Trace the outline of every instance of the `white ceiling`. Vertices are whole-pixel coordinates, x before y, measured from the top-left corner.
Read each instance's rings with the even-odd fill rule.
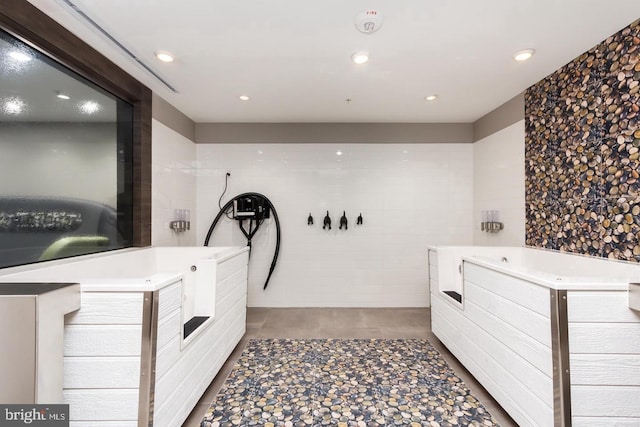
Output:
[[[29,0],[35,5],[114,61],[196,122],[473,122],[639,17],[640,1],[636,0],[345,0],[283,0],[261,1],[233,0],[70,0],[78,7],[179,91],[174,93],[85,22],[61,0]],[[385,19],[379,32],[364,35],[355,29],[354,16],[368,9],[376,9]],[[523,48],[534,48],[538,53],[526,63],[514,62],[512,54]],[[360,49],[370,52],[370,62],[357,67],[349,57]],[[160,63],[153,55],[156,50],[167,50],[177,57],[173,64]],[[427,103],[423,97],[437,92],[439,100]],[[244,103],[237,98],[244,93],[252,98]]]

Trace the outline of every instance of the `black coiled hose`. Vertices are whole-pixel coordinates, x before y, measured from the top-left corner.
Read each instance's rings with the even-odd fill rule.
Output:
[[[264,199],[267,203],[272,211],[276,226],[276,246],[273,259],[270,268],[267,278],[262,289],[266,289],[273,272],[275,268],[278,257],[281,237],[280,223],[275,208],[269,199],[265,196],[259,193],[251,192],[246,193],[234,197],[222,207],[212,223],[208,231],[204,242],[204,246],[208,246],[211,236],[216,225],[225,213],[233,204],[234,200],[244,197],[258,197]]]

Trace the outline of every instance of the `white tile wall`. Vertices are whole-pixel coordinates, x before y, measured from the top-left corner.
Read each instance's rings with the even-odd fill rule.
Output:
[[[473,235],[473,245],[488,246],[525,246],[525,198],[524,141],[525,135],[524,120],[520,121],[473,144],[474,170],[473,176],[474,188]],[[481,210],[499,210],[504,229],[497,233],[487,233],[480,230],[481,214]]]
[[[192,246],[196,244],[195,218],[196,212],[196,167],[196,145],[190,140],[154,119],[152,123],[152,246]],[[191,211],[192,226],[190,231],[178,233],[169,228],[169,224],[174,215],[174,209],[187,209]]]
[[[230,171],[229,188],[222,203],[243,192],[254,191],[265,195],[274,203],[282,224],[282,243],[277,267],[267,290],[262,290],[275,245],[275,228],[273,219],[267,221],[254,239],[249,272],[249,306],[297,307],[314,306],[370,307],[395,306],[428,306],[427,245],[467,245],[472,243],[473,167],[473,148],[470,144],[199,144],[195,147],[198,164],[197,191],[197,244],[202,245],[210,224],[219,210],[218,199],[223,190],[225,172]],[[210,245],[243,245],[247,242],[235,223],[225,218],[216,228]],[[322,230],[322,220],[328,209],[333,221],[332,231]],[[349,231],[338,230],[339,219],[344,209],[349,220]],[[315,226],[306,226],[309,212],[314,216]],[[362,212],[364,226],[355,226],[356,218]],[[343,156],[335,155],[341,149]]]

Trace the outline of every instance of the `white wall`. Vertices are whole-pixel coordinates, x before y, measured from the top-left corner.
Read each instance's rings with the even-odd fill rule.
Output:
[[[473,144],[473,161],[474,165],[473,180],[474,191],[473,230],[473,244],[483,246],[525,246],[525,197],[524,142],[525,138],[524,119],[514,124],[480,140]],[[501,219],[504,224],[504,230],[497,233],[482,232],[480,228],[481,210],[499,210]]]
[[[277,267],[267,290],[262,290],[275,245],[275,228],[273,219],[267,221],[254,239],[249,272],[249,306],[297,307],[312,306],[372,307],[395,306],[428,306],[427,245],[467,245],[472,243],[473,147],[468,144],[198,144],[196,150],[198,162],[197,193],[197,245],[202,244],[210,224],[219,210],[218,199],[224,188],[224,174],[230,170],[229,188],[222,204],[241,193],[251,191],[263,193],[274,203],[282,224],[282,243]],[[235,223],[225,218],[215,230],[211,245],[243,245],[247,242]],[[339,219],[345,209],[350,223],[348,231],[338,230]],[[334,223],[331,231],[322,230],[322,222],[327,209]],[[315,226],[307,226],[308,213],[314,216]],[[363,214],[364,225],[356,226],[356,216]],[[337,150],[343,150],[343,156],[336,156]]]
[[[79,198],[109,205],[115,208],[117,195],[116,129],[114,123],[4,123],[0,124],[0,182],[2,182],[2,196],[46,196]]]
[[[195,160],[196,150],[195,143],[154,119],[152,123],[152,246],[191,246],[196,245],[195,217],[196,213],[196,177]],[[174,209],[187,209],[191,211],[192,226],[190,231],[178,233],[169,228],[169,224],[174,218]]]

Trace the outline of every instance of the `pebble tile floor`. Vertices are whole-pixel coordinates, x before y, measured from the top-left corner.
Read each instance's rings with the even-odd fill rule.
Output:
[[[315,425],[374,426],[383,425],[434,426],[463,425],[508,427],[517,425],[439,341],[431,332],[429,308],[360,309],[314,308],[296,309],[248,308],[247,332],[182,427],[226,425],[286,425]],[[270,420],[262,417],[264,405],[276,416]],[[415,373],[428,371],[434,374],[428,378]]]

